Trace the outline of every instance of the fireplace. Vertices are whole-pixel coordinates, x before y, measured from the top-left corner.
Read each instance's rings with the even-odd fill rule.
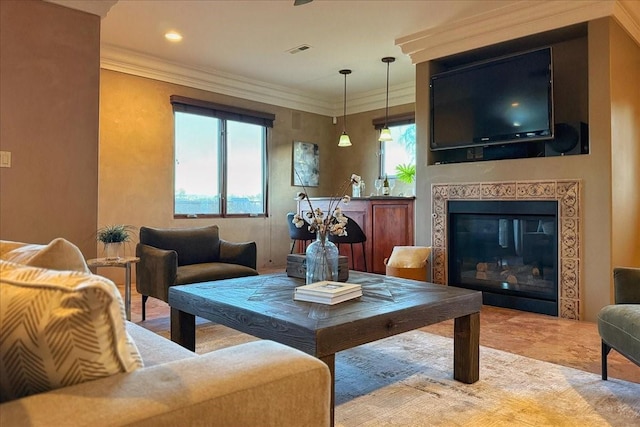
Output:
[[[448,285],[482,291],[485,304],[551,315],[558,315],[558,298],[557,201],[533,201],[453,200],[448,202]]]
[[[477,200],[494,201],[552,201],[557,203],[556,233],[557,247],[557,311],[554,315],[569,319],[581,320],[581,252],[582,231],[581,218],[581,180],[556,180],[483,182],[479,183],[452,183],[432,184],[431,189],[431,237],[432,251],[431,268],[432,282],[444,285],[449,284],[448,212],[449,202],[454,200],[467,201]]]

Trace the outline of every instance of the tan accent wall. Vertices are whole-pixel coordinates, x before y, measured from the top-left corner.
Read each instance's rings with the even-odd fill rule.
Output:
[[[458,164],[428,165],[429,104],[427,91],[417,90],[416,103],[418,158],[418,181],[416,209],[416,245],[429,245],[431,240],[431,185],[437,183],[483,182],[561,179],[580,179],[583,187],[583,224],[580,260],[582,264],[581,312],[584,320],[594,321],[600,308],[610,302],[613,262],[623,258],[613,248],[616,228],[635,230],[637,248],[637,195],[628,197],[629,189],[616,188],[619,178],[612,178],[612,169],[616,169],[615,175],[635,179],[628,185],[638,187],[638,120],[622,120],[623,114],[618,112],[617,99],[628,106],[620,109],[637,115],[637,73],[635,80],[618,68],[621,62],[637,60],[638,46],[628,40],[621,44],[619,39],[626,38],[625,34],[611,35],[622,31],[614,21],[607,17],[589,23],[588,48],[588,90],[590,153],[586,155],[506,160]],[[427,88],[433,64],[426,62],[416,66],[416,88]],[[630,154],[637,153],[634,160],[621,160],[621,154],[611,154],[619,144]],[[612,120],[621,127],[613,132],[616,140],[612,151]],[[616,102],[612,103],[612,93],[628,91],[628,95],[615,95]],[[620,213],[624,219],[620,225],[612,226]],[[631,246],[631,236],[623,239],[627,248]],[[625,257],[625,261],[637,263],[637,258]],[[629,202],[619,203],[619,198],[629,197]],[[624,55],[630,55],[632,59],[623,60]],[[636,211],[635,220],[629,213]],[[611,44],[617,44],[613,54]],[[612,92],[612,86],[621,88]]]
[[[332,146],[332,155],[331,164],[336,178],[347,179],[354,173],[361,176],[365,183],[365,197],[376,192],[374,181],[378,178],[379,170],[379,131],[375,129],[372,120],[385,117],[385,108],[379,109],[347,116],[347,131],[352,142],[352,147],[337,147],[338,140],[343,128],[343,117],[338,118],[338,122],[335,128],[334,140]],[[406,104],[389,108],[389,116],[413,112],[415,108],[414,104]],[[392,195],[402,194],[411,196],[414,192],[413,186],[397,182]],[[338,186],[340,182],[335,182],[334,187]]]
[[[0,6],[0,150],[12,152],[12,167],[0,169],[0,239],[40,243],[47,243],[54,238],[63,237],[78,245],[86,257],[90,257],[96,254],[95,235],[97,219],[98,169],[98,130],[100,17],[41,1],[3,1]]]
[[[611,59],[611,140],[612,204],[613,209],[612,234],[612,266],[631,266],[640,267],[640,49],[618,25],[611,25],[610,39]]]
[[[221,238],[233,241],[257,241],[259,267],[284,267],[290,247],[286,213],[296,210],[295,194],[303,188],[292,185],[292,141],[314,142],[320,146],[320,186],[307,189],[312,197],[332,195],[354,172],[365,178],[367,195],[374,190],[373,182],[378,172],[378,148],[377,133],[371,120],[384,116],[384,109],[348,116],[347,128],[354,145],[348,148],[337,148],[338,139],[343,128],[341,116],[333,125],[330,117],[269,105],[107,70],[101,70],[100,124],[99,205],[98,222],[100,226],[116,223],[130,224],[135,226],[184,227],[218,224],[221,230]],[[179,95],[276,114],[276,119],[269,135],[269,218],[219,219],[173,219],[173,112],[168,98],[172,95]],[[390,115],[413,111],[413,104],[390,108]],[[115,271],[112,276],[106,269],[100,272],[121,283],[121,272]],[[129,255],[135,251],[137,237],[126,249]]]
[[[284,267],[290,246],[286,214],[296,210],[295,193],[303,189],[292,186],[292,144],[294,140],[317,143],[320,149],[320,186],[308,189],[313,196],[329,194],[332,187],[334,128],[329,117],[278,107],[107,70],[101,70],[100,122],[99,203],[98,225],[121,223],[135,226],[172,227],[186,227],[216,224],[220,226],[221,238],[232,241],[256,241],[258,249],[258,267]],[[178,95],[271,113],[277,117],[269,134],[269,218],[190,219],[173,219],[174,169],[173,112],[169,97]],[[127,255],[135,251],[135,239],[127,248]],[[115,271],[113,280],[122,281]]]

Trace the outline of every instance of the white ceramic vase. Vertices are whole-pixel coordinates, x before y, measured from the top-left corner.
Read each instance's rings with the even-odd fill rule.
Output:
[[[108,260],[117,260],[122,257],[124,248],[124,242],[115,242],[111,243],[104,243],[105,258]]]

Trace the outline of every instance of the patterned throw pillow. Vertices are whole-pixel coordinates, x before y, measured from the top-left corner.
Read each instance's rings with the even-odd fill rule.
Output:
[[[125,372],[130,372],[144,365],[137,348],[125,329],[125,317],[123,303],[118,290],[113,282],[100,276],[71,271],[56,271],[26,266],[0,260],[0,402]]]

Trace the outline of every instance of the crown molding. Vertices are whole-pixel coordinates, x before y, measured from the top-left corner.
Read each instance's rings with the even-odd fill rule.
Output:
[[[154,57],[109,45],[103,44],[101,48],[101,68],[166,82],[187,86],[226,95],[319,114],[330,115],[333,111],[332,104],[330,100],[309,97],[307,94],[284,87],[256,81],[210,69],[179,64]]]
[[[371,91],[358,94],[351,96],[347,99],[347,110],[348,114],[353,114],[370,111],[378,109],[384,109],[386,102],[386,88]],[[415,81],[392,86],[389,87],[389,107],[407,104],[415,102]],[[343,114],[342,107],[342,102],[335,104],[333,116],[340,116]]]
[[[640,44],[640,30],[638,24],[638,3],[629,1],[622,2],[615,0],[589,0],[577,1],[569,0],[537,1],[527,0],[517,2],[484,14],[457,22],[444,28],[440,27],[426,30],[396,39],[395,43],[401,48],[402,52],[410,56],[413,64],[418,63],[526,36],[604,17],[612,16],[626,29],[636,42]]]
[[[286,87],[249,79],[207,68],[189,66],[168,61],[156,57],[105,44],[101,44],[101,68],[133,75],[204,90],[221,94],[282,107],[309,112],[332,117],[343,115],[343,101],[323,98],[314,93],[295,90]],[[348,99],[348,110],[350,114],[384,108],[386,93],[384,89],[353,95]],[[391,106],[415,102],[415,82],[411,82],[390,88],[389,101]]]
[[[637,44],[640,44],[640,3],[634,0],[635,1],[615,1],[613,17],[629,34],[633,38]]]
[[[111,8],[116,4],[118,0],[44,0],[47,2],[78,10],[99,16],[101,19],[105,18]]]

